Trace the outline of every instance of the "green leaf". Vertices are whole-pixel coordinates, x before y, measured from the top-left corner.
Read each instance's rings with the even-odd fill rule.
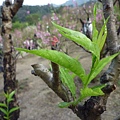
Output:
[[[15,99],[12,98],[7,98],[7,103],[9,103]]]
[[[100,87],[94,88],[94,89],[86,87],[87,88],[81,89],[80,94],[81,92],[80,101],[81,101],[86,98],[88,97],[95,96],[104,95],[103,91],[101,89],[101,85]]]
[[[15,93],[15,91],[11,91],[13,92],[9,93],[7,100],[7,103],[9,103],[15,99],[12,98]]]
[[[98,35],[98,31],[96,27],[96,21],[97,9],[97,5],[95,4],[93,9],[94,19],[92,23],[93,29],[92,36],[92,40],[95,44],[96,43]]]
[[[13,91],[9,94],[9,98],[13,98],[13,96],[15,93],[15,91]]]
[[[61,108],[66,108],[73,104],[73,102],[62,102],[57,105]]]
[[[1,110],[6,116],[8,114],[6,110],[2,108],[0,108],[0,112]]]
[[[4,119],[9,120],[11,119],[7,116],[4,116]]]
[[[6,109],[7,105],[4,103],[0,103],[0,107],[5,107]]]
[[[73,97],[75,98],[76,94],[76,87],[74,81],[74,80],[67,69],[66,68],[60,67],[61,79],[63,84],[68,87],[71,92]]]
[[[97,85],[91,88],[92,90],[97,91],[98,90],[99,92],[99,88],[101,91],[102,88],[106,86],[106,84],[101,84],[103,85]]]
[[[88,38],[83,34],[77,31],[71,30],[60,26],[54,23],[53,24],[59,31],[62,35],[71,40],[75,42],[83,47],[88,51],[92,53],[93,53],[98,59],[100,55],[99,52],[98,46],[94,43]]]
[[[106,25],[108,21],[109,18],[108,17],[106,21],[105,21],[103,26],[102,27],[98,37],[97,44],[100,50],[101,51],[105,43],[107,35],[107,29]]]
[[[9,114],[10,114],[19,109],[19,107],[15,107],[11,109],[10,108]]]
[[[93,10],[94,17],[96,20],[97,10],[97,5],[95,3]]]
[[[8,93],[4,93],[4,95],[7,99],[9,96],[9,94]]]
[[[80,63],[80,62],[73,58],[69,56],[64,53],[56,51],[50,50],[41,49],[39,50],[31,50],[20,48],[16,48],[16,50],[20,51],[24,51],[28,53],[34,54],[35,55],[40,56],[46,59],[50,60],[55,63],[60,65],[61,66],[62,66],[70,70],[81,78],[82,82],[85,83],[86,76],[85,71],[81,64]]]
[[[98,32],[97,27],[96,29],[96,24],[95,19],[92,23],[93,29],[92,36],[92,40],[95,44],[97,42]]]
[[[94,88],[94,89],[86,87],[86,88],[81,90],[81,98],[83,99],[87,97],[93,96],[104,95],[104,94],[101,89],[101,85],[100,87]]]
[[[96,65],[90,76],[90,77],[86,83],[85,85],[88,85],[91,81],[92,80],[101,72],[104,67],[116,57],[119,53],[117,53],[115,54],[102,59],[97,63],[99,64],[96,64]]]
[[[88,97],[95,96],[104,95],[103,91],[101,89],[106,85],[99,85],[101,86],[96,86],[92,88],[85,87],[85,88],[80,90],[81,95],[80,96],[76,101],[75,100],[73,104],[76,105],[84,99]]]

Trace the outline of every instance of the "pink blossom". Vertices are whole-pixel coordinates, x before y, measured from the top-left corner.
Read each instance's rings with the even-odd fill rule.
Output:
[[[30,14],[30,11],[27,11],[27,14]]]
[[[52,46],[56,46],[56,45],[59,41],[59,39],[55,36],[53,36],[52,43],[51,44]]]
[[[91,9],[91,6],[88,7]]]
[[[34,46],[33,40],[25,40],[23,43],[26,48],[31,50],[32,48],[33,50]]]
[[[63,36],[59,33],[58,36],[59,37]]]

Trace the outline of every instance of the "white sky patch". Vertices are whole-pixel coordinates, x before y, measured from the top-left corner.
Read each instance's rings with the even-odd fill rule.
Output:
[[[47,5],[48,3],[52,4],[51,3],[58,5],[65,3],[67,0],[24,0],[24,3],[22,4],[27,5]],[[6,1],[4,0],[0,0],[0,5],[2,5],[3,1]],[[11,0],[13,1],[15,0]]]

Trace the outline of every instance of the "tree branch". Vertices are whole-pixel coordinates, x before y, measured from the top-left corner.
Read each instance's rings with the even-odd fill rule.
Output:
[[[34,70],[34,73],[33,71],[31,72],[38,76],[42,79],[43,79],[44,82],[58,95],[62,100],[66,102],[70,102],[72,99],[73,101],[73,99],[70,92],[68,90],[60,81],[58,86],[56,86],[55,81],[53,75],[54,74],[50,72],[46,67],[41,64],[36,64],[32,65],[32,66]]]
[[[24,1],[25,0],[14,0],[14,3],[11,9],[12,15],[14,16],[20,8],[21,8]]]
[[[54,79],[53,83],[56,88],[59,88],[60,83],[59,70],[59,65],[55,63],[51,62],[52,69],[53,77],[53,81]],[[56,46],[51,46],[52,51],[53,50],[57,50],[58,46],[56,43]]]

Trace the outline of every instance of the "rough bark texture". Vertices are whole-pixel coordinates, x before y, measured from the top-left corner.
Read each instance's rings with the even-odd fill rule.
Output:
[[[105,88],[103,88],[103,92],[106,93],[102,96],[92,97],[85,102],[84,105],[77,104],[79,105],[76,106],[71,106],[69,107],[80,119],[85,120],[101,120],[101,115],[106,109],[107,100],[110,95],[110,93],[116,89],[115,83],[118,79],[120,71],[120,56],[118,56],[112,61],[109,67],[106,71],[101,77],[100,79],[100,83],[102,84],[106,83],[107,84]],[[114,54],[114,53],[118,52],[118,46],[117,39],[118,41],[115,25],[115,21],[113,11],[113,0],[103,0],[101,1],[103,5],[104,15],[106,19],[110,16],[110,20],[109,18],[107,25],[108,33],[107,41],[106,43],[108,47],[110,54]],[[63,88],[60,92],[59,90],[61,89],[54,89],[53,81],[50,81],[49,79],[45,79],[46,74],[45,72],[42,78],[47,84],[49,82],[48,87],[50,84],[50,88],[62,99],[66,102],[68,101],[72,101],[73,100],[71,95],[69,90],[68,92],[66,88],[64,90]],[[33,65],[34,70],[36,74],[36,75],[41,76],[41,73],[43,74],[43,72],[40,72],[38,69],[39,69],[39,67],[37,68],[38,71],[36,71],[36,69],[35,65]],[[60,83],[60,86],[62,86],[62,83]],[[54,80],[53,77],[52,80]],[[55,71],[54,67],[53,68]],[[58,71],[58,68],[57,69]]]
[[[15,52],[13,44],[11,32],[12,28],[12,20],[15,15],[21,6],[22,6],[23,0],[15,0],[13,5],[10,0],[5,0],[5,2],[3,2],[3,5],[1,9],[2,17],[2,32],[1,32],[3,39],[3,53],[4,57],[3,61],[4,73],[3,75],[4,79],[4,92],[7,93],[7,92],[9,93],[15,90],[16,90],[17,86],[16,75],[16,63]],[[17,120],[19,117],[19,110],[14,112],[13,113],[10,120]],[[10,108],[15,107],[13,106],[18,106],[17,100],[17,96],[15,94],[14,96],[14,100],[11,104],[10,102]]]

